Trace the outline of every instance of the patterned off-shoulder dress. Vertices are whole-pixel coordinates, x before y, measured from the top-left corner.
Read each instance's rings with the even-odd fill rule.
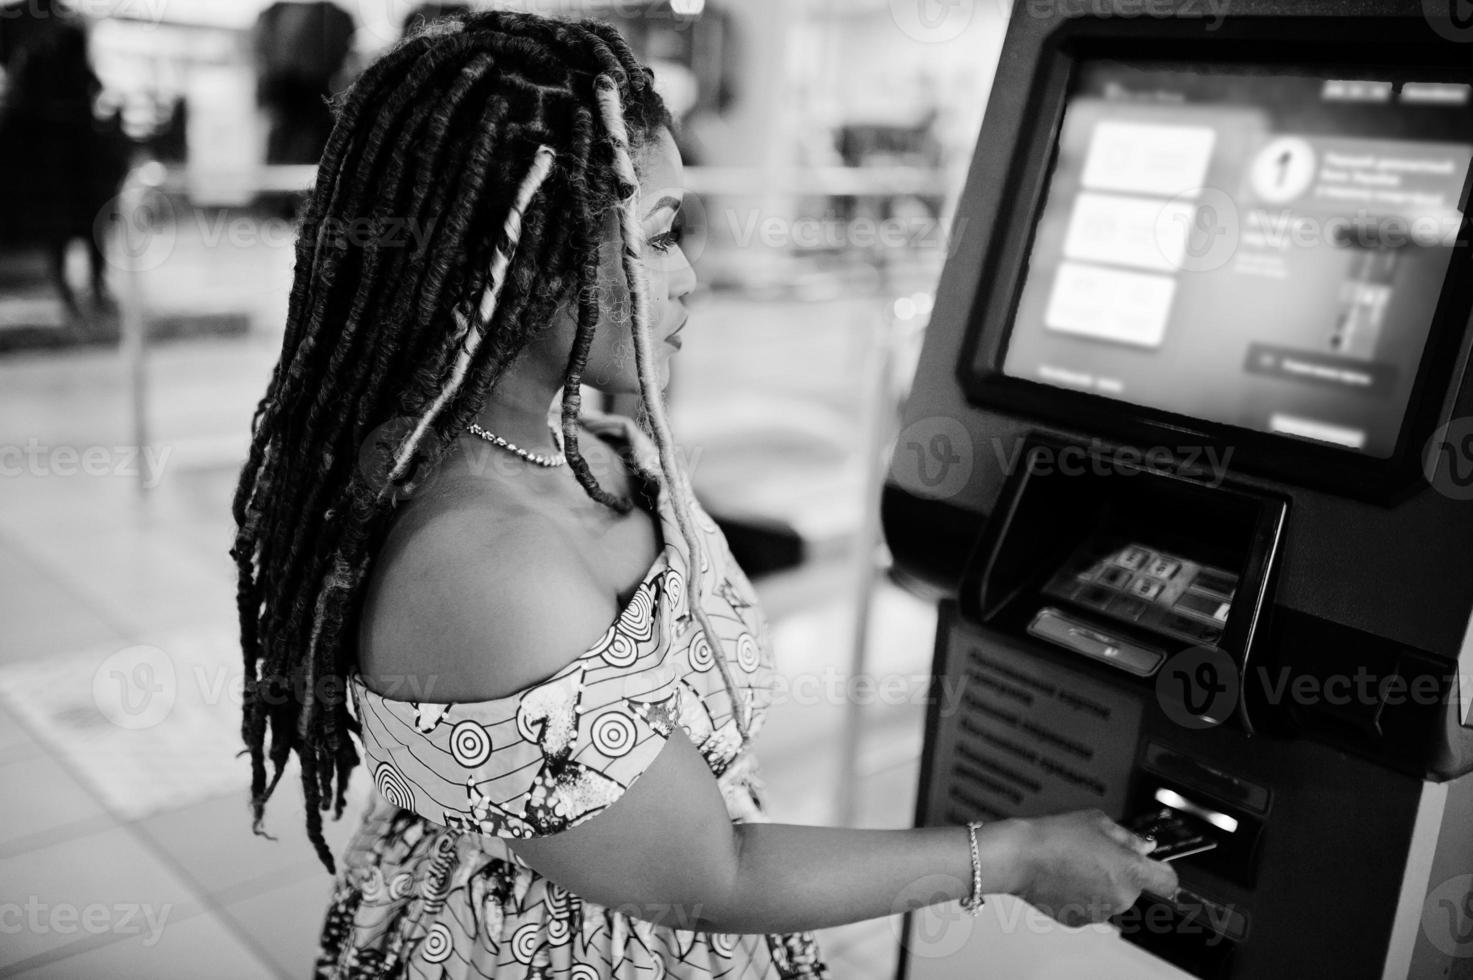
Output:
[[[751,744],[773,699],[776,674],[767,622],[750,584],[711,518],[696,503],[694,516],[703,554],[689,555],[664,485],[652,487],[664,545],[633,596],[596,644],[545,680],[503,698],[465,703],[435,703],[372,693],[355,671],[348,677],[351,707],[361,726],[364,761],[376,788],[362,823],[342,856],[315,963],[315,980],[386,978],[543,978],[657,980],[664,978],[830,978],[813,933],[725,934],[695,931],[673,911],[668,921],[633,916],[579,897],[528,867],[507,844],[582,825],[610,805],[648,768],[678,724],[699,749],[718,784],[733,822],[766,820],[763,784]],[[588,413],[583,423],[600,438],[620,441],[649,472],[659,473],[654,441],[627,416]],[[689,609],[690,577],[697,568],[718,651],[714,650]],[[733,703],[715,660],[726,657],[739,694]],[[735,713],[746,711],[748,736],[741,737]]]

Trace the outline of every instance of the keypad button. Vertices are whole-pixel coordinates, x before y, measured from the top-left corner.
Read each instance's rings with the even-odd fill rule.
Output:
[[[1180,571],[1182,566],[1180,561],[1163,557],[1157,557],[1149,566],[1147,571],[1151,576],[1162,579],[1169,579],[1173,577]]]
[[[1107,610],[1111,615],[1128,620],[1133,621],[1140,617],[1149,607],[1148,603],[1139,598],[1129,595],[1118,595],[1110,604]]]
[[[1123,567],[1134,570],[1138,570],[1142,568],[1153,559],[1152,553],[1143,548],[1131,546],[1116,554],[1116,561]]]
[[[1218,598],[1191,592],[1187,592],[1180,597],[1175,604],[1175,609],[1209,619],[1219,623],[1225,622],[1227,617],[1230,604]]]
[[[1125,588],[1132,576],[1128,570],[1118,567],[1107,567],[1098,574],[1097,581],[1104,585],[1114,588],[1121,589]]]
[[[1236,576],[1213,569],[1201,569],[1193,579],[1190,587],[1194,590],[1213,594],[1224,599],[1231,599],[1235,591],[1237,580]]]
[[[1073,596],[1074,600],[1082,604],[1100,609],[1103,609],[1114,596],[1113,592],[1097,585],[1089,584],[1080,587]]]
[[[1163,582],[1144,576],[1136,578],[1130,585],[1129,591],[1133,594],[1147,600],[1154,600],[1160,595],[1164,587]]]

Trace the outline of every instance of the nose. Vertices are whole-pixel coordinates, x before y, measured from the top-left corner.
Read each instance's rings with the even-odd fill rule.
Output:
[[[681,299],[694,291],[699,284],[698,279],[692,266],[681,249],[677,248],[671,251],[678,257],[671,272],[668,282],[668,294],[671,299]]]

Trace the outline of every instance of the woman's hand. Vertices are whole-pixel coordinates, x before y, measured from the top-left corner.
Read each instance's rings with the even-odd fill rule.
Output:
[[[1170,899],[1179,886],[1176,872],[1167,864],[1144,857],[1154,845],[1120,826],[1097,808],[1052,816],[1013,821],[1020,883],[1013,893],[1067,926],[1101,922],[1132,907],[1143,890]]]

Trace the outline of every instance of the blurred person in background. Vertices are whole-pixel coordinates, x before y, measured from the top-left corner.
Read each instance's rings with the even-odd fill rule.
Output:
[[[812,931],[994,892],[1014,892],[1067,920],[1095,922],[1129,907],[1144,887],[1170,895],[1172,870],[1142,856],[1150,847],[1097,812],[960,827],[866,830],[771,823],[753,745],[778,685],[769,627],[754,590],[692,489],[666,420],[663,394],[696,278],[677,241],[684,175],[666,107],[618,31],[605,24],[488,12],[434,22],[395,45],[346,91],[304,215],[282,354],[252,423],[253,442],[234,503],[245,692],[242,732],[251,758],[254,828],[293,754],[300,764],[309,839],[337,881],[322,927],[315,977],[830,977]],[[322,836],[322,812],[341,817],[349,775],[363,761],[375,790],[339,865]],[[583,384],[640,398],[638,418],[584,410]],[[926,878],[940,883],[924,900],[903,898]]]
[[[279,0],[261,10],[252,27],[252,44],[257,78],[256,99],[267,120],[266,163],[272,165],[315,164],[321,156],[333,126],[333,115],[328,100],[345,85],[356,26],[352,13],[326,0]],[[294,216],[300,195],[266,195],[262,197],[275,203],[283,218]]]
[[[51,277],[72,323],[87,325],[67,276],[66,259],[70,243],[80,238],[87,243],[92,298],[99,312],[113,308],[106,286],[102,217],[116,195],[129,166],[130,149],[117,108],[105,118],[96,118],[95,107],[103,88],[89,63],[87,27],[83,20],[60,3],[38,0],[0,10],[0,55],[7,77],[0,103],[0,247],[45,250]]]

